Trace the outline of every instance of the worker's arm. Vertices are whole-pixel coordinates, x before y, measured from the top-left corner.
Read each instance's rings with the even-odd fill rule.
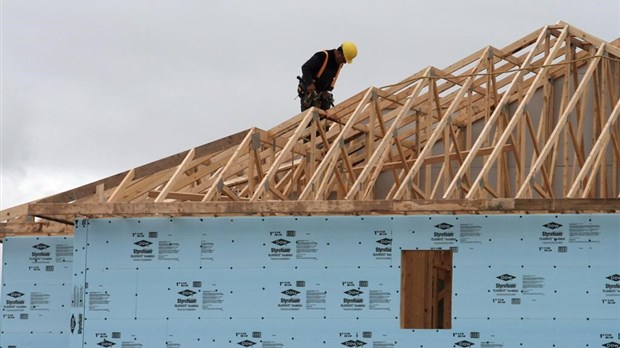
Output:
[[[302,69],[302,80],[303,84],[307,87],[313,84],[314,78],[319,71],[325,59],[325,54],[322,52],[317,52],[306,62],[302,66],[301,71]]]

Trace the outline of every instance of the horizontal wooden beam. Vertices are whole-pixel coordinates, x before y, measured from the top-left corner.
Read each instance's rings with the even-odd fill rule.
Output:
[[[204,194],[191,193],[183,192],[171,192],[167,194],[167,199],[171,199],[183,201],[201,201],[204,196]],[[156,198],[162,192],[158,190],[148,191],[147,196],[150,198]]]
[[[0,211],[0,221],[5,221],[15,219],[24,218],[27,212],[28,205],[26,204],[21,204],[21,205]]]
[[[442,163],[445,159],[447,155],[450,161],[454,161],[459,159],[459,153],[450,152],[449,154],[445,154],[432,156],[428,156],[423,163],[425,165],[440,163]],[[387,162],[383,164],[382,171],[389,170],[396,168],[403,168],[403,161],[400,162]],[[476,157],[487,156],[493,151],[494,147],[483,147],[476,153]],[[504,144],[502,151],[507,152],[514,151],[514,145],[510,144]],[[410,165],[415,162],[417,157],[407,160],[406,163]],[[467,156],[470,151],[466,150],[460,152],[460,156]],[[357,170],[362,168],[354,168]]]
[[[0,223],[0,239],[10,236],[26,236],[31,235],[35,236],[46,235],[50,236],[53,235],[65,235],[73,233],[73,226],[64,224],[46,221],[40,222],[22,222]]]
[[[151,203],[91,203],[77,204],[55,203],[41,203],[29,204],[28,215],[44,218],[48,216],[98,217],[180,216],[217,215],[312,215],[316,214],[337,215],[381,214],[408,214],[446,212],[454,213],[481,212],[497,213],[546,212],[591,212],[614,213],[620,211],[620,198],[598,199],[523,199],[502,198],[498,199],[476,199],[472,200],[456,199],[386,201],[382,200],[357,201],[339,200],[315,201],[268,201],[246,202],[173,202]]]

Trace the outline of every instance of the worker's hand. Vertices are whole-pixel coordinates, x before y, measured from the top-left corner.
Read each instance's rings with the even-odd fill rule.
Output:
[[[307,86],[306,91],[307,94],[309,95],[316,91],[316,87],[313,82],[312,84],[311,82],[311,84]]]

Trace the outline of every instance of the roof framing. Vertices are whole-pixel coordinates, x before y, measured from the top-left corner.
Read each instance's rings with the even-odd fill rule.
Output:
[[[364,90],[327,111],[312,108],[268,130],[253,128],[87,185],[0,212],[0,237],[20,226],[26,231],[44,231],[42,227],[24,227],[34,216],[45,217],[47,221],[69,222],[76,216],[129,216],[138,211],[145,215],[246,213],[354,213],[361,211],[384,213],[402,213],[438,211],[493,211],[529,211],[528,207],[562,207],[566,210],[579,210],[571,207],[596,207],[605,212],[620,210],[620,48],[585,32],[563,21],[539,29],[501,49],[488,46],[443,69],[428,67],[393,85]]]

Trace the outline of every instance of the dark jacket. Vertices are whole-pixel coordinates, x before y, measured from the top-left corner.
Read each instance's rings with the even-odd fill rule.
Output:
[[[335,55],[335,49],[332,50],[320,51],[314,54],[307,62],[302,65],[302,79],[304,86],[307,86],[313,82],[314,82],[317,92],[326,91],[331,91],[335,82],[334,80],[336,77],[342,65],[337,63]],[[320,78],[316,77],[325,62],[326,52],[328,53],[328,59],[327,64]]]

